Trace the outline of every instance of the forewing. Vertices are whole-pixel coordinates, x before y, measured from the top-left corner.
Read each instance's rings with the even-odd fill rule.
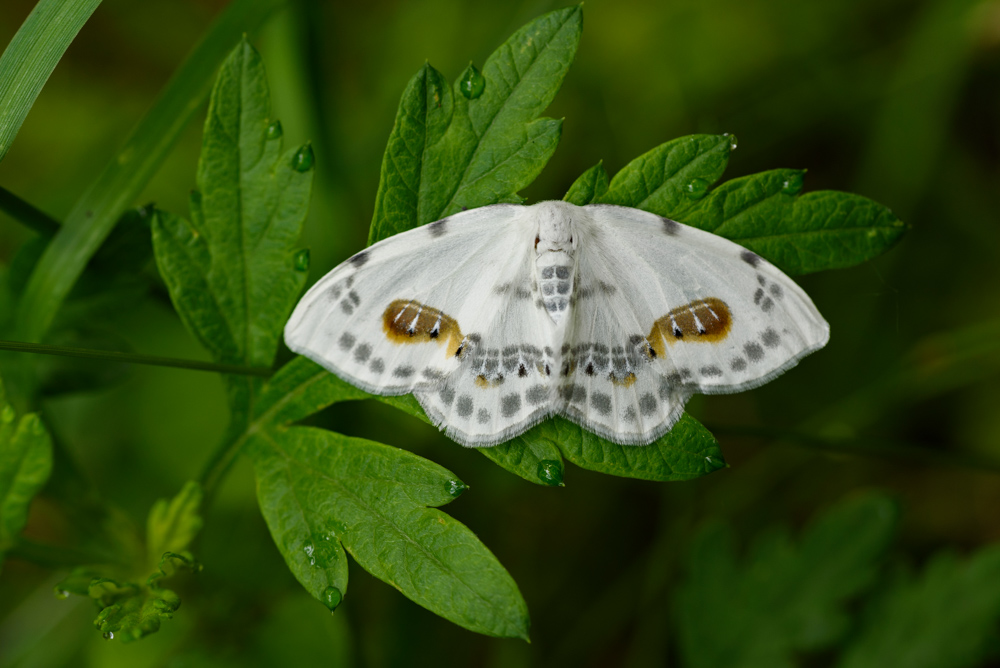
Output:
[[[599,205],[585,207],[589,216],[582,216],[578,257],[579,284],[574,311],[570,372],[562,383],[569,400],[564,410],[569,418],[620,443],[648,443],[663,434],[681,415],[684,403],[691,394],[738,392],[767,382],[827,342],[830,328],[807,296],[794,282],[765,260],[728,240],[639,210]]]
[[[318,281],[299,302],[284,330],[288,348],[312,359],[344,379],[374,394],[395,395],[438,386],[462,364],[465,337],[481,328],[485,309],[497,306],[496,285],[530,261],[530,232],[517,206],[497,205],[461,213],[386,239],[353,256]]]

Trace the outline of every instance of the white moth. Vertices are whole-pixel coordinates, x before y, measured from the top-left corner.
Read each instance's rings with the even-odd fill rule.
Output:
[[[657,440],[676,423],[692,393],[732,393],[756,387],[776,377],[828,341],[829,327],[806,294],[791,279],[761,257],[721,237],[636,209],[607,205],[580,206],[550,200],[530,206],[500,204],[464,212],[388,238],[353,256],[317,282],[300,301],[285,328],[286,345],[362,389],[380,395],[414,394],[431,420],[453,439],[466,446],[488,446],[505,442],[552,415],[561,415],[615,443],[641,445]]]

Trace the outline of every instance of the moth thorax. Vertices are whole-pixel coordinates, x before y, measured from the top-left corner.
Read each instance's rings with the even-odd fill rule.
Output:
[[[560,323],[569,311],[574,291],[574,268],[572,262],[572,255],[565,252],[548,252],[539,257],[536,264],[538,275],[537,281],[539,293],[537,305],[545,309],[554,322]]]

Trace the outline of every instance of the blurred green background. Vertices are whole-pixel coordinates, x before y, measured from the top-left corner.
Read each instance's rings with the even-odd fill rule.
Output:
[[[898,497],[903,513],[893,558],[917,566],[944,548],[963,553],[1000,540],[1000,2],[993,0],[699,0],[593,0],[585,5],[584,33],[575,63],[547,116],[566,118],[560,148],[540,178],[522,194],[531,201],[560,198],[578,174],[601,159],[611,174],[642,152],[675,137],[696,132],[733,133],[740,139],[726,178],[778,167],[808,168],[805,190],[842,189],[876,199],[913,227],[896,249],[861,267],[800,278],[832,328],[831,344],[779,380],[749,393],[693,399],[688,409],[718,435],[730,468],[693,482],[668,484],[619,479],[570,468],[561,489],[535,487],[438,435],[436,430],[375,402],[334,406],[313,421],[328,428],[410,449],[456,472],[472,489],[445,509],[475,531],[517,580],[532,615],[532,644],[479,637],[433,615],[352,565],[349,596],[333,616],[305,593],[288,572],[259,515],[250,465],[240,461],[209,509],[196,554],[206,568],[181,586],[183,606],[158,634],[130,646],[100,639],[88,601],[52,597],[57,573],[11,559],[0,577],[0,666],[450,665],[531,666],[678,665],[671,602],[695,530],[710,518],[731,523],[742,542],[775,523],[799,527],[817,511],[863,490],[882,489]],[[384,148],[404,85],[426,60],[453,80],[471,60],[478,65],[519,26],[562,3],[441,0],[351,3],[298,0],[250,38],[263,55],[288,147],[311,139],[317,158],[316,183],[303,245],[311,247],[313,280],[365,244]],[[220,0],[105,0],[67,51],[0,166],[0,185],[60,219],[115,151],[225,3]],[[213,374],[135,366],[97,392],[54,395],[44,403],[45,419],[101,495],[141,524],[154,499],[171,496],[198,470],[227,425],[223,385]],[[138,352],[207,359],[164,298],[155,295],[99,324],[103,333]],[[200,147],[202,112],[137,201],[185,215]],[[27,535],[57,543],[70,529],[51,493],[35,500]],[[0,2],[0,44],[6,45],[35,3],[31,0]],[[32,233],[0,214],[0,260],[6,265]],[[821,656],[803,658],[803,665],[828,665]]]

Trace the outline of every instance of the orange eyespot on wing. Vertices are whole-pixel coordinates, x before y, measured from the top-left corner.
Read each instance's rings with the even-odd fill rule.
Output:
[[[711,297],[702,300],[698,300],[674,309],[654,322],[651,332],[647,338],[656,354],[661,356],[666,353],[666,344],[672,344],[679,341],[690,342],[704,342],[715,343],[725,339],[731,328],[732,322],[731,313],[726,303],[717,298]]]
[[[447,344],[447,352],[450,357],[457,353],[463,337],[457,321],[440,310],[411,300],[394,300],[383,313],[383,328],[388,339],[398,344],[421,343],[435,341],[441,344]]]

